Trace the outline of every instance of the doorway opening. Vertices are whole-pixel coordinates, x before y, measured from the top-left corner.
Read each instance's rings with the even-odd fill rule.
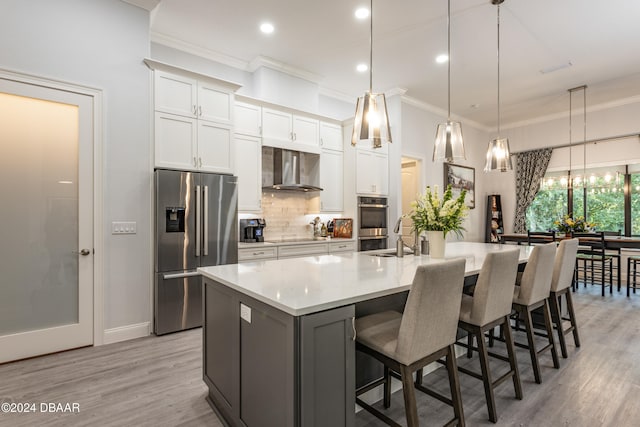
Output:
[[[402,209],[403,220],[402,221],[402,237],[405,243],[411,246],[414,244],[415,236],[413,231],[412,222],[409,216],[412,210],[411,203],[416,200],[417,196],[422,191],[422,160],[417,158],[402,156],[401,161]]]

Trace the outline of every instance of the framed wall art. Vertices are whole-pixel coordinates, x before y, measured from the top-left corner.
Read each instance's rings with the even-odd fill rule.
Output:
[[[351,238],[352,234],[353,220],[349,218],[335,218],[334,221],[334,237],[338,238]]]
[[[471,209],[475,208],[475,168],[449,163],[444,163],[444,183],[445,187],[451,184],[453,196],[457,198],[463,189],[467,191],[467,194],[465,200],[466,205]]]

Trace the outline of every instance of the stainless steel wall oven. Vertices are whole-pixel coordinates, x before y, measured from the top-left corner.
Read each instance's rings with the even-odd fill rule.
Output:
[[[381,197],[358,197],[358,222],[359,226],[358,235],[358,251],[364,251],[382,249],[386,249],[388,236],[387,226],[388,218],[388,203],[387,198]]]

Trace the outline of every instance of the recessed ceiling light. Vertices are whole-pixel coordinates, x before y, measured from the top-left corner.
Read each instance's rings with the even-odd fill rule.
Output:
[[[355,17],[362,20],[368,18],[370,13],[369,9],[365,7],[360,7],[362,8],[358,8],[355,12]]]
[[[358,64],[356,68],[358,72],[366,72],[368,69],[368,65],[364,63],[360,63],[362,64]]]
[[[449,58],[447,54],[441,54],[436,57],[436,62],[441,64],[447,62]]]
[[[268,34],[270,34],[274,32],[274,28],[273,24],[267,22],[260,24],[260,29],[263,33]]]

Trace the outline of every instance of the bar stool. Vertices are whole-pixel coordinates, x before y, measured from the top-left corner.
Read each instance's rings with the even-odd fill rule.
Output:
[[[543,245],[534,246],[520,281],[519,285],[515,286],[512,305],[517,314],[519,319],[524,320],[528,344],[515,343],[516,346],[529,349],[536,383],[541,383],[541,376],[538,355],[547,350],[551,350],[554,368],[559,368],[559,362],[554,340],[548,300],[551,283],[556,247],[555,242]],[[544,321],[549,343],[540,350],[536,350],[531,312],[539,307],[543,307]]]
[[[462,367],[458,367],[459,371],[472,376],[483,381],[486,401],[490,421],[497,422],[497,414],[494,393],[494,388],[509,378],[513,380],[516,399],[522,400],[522,391],[515,353],[514,343],[509,323],[509,318],[518,266],[519,250],[509,250],[489,253],[485,259],[476,284],[473,296],[463,295],[461,305],[459,327],[468,332],[470,338],[476,337],[477,347],[472,347],[472,338],[467,345],[457,343],[469,349],[478,351],[481,370],[481,375]],[[485,340],[485,332],[490,331],[497,326],[501,326],[505,336],[505,341],[508,357],[488,352]],[[493,381],[489,365],[488,355],[509,362],[510,370]]]
[[[556,241],[556,231],[545,232],[537,231],[533,231],[527,230],[528,246],[539,244],[544,244]]]
[[[577,238],[568,240],[563,240],[558,247],[555,258],[551,286],[550,295],[548,299],[550,306],[552,319],[556,329],[563,359],[568,357],[565,336],[571,332],[573,333],[575,347],[580,347],[580,343],[575,315],[570,288],[572,284],[577,253],[579,243]],[[560,303],[563,295],[565,297],[569,318],[562,318],[561,314]],[[566,329],[563,328],[563,320],[568,320],[571,326]]]
[[[418,426],[418,419],[414,387],[452,406],[454,411],[454,417],[447,425],[465,425],[454,349],[464,280],[465,259],[454,259],[442,263],[418,266],[403,313],[387,311],[358,318],[355,322],[356,334],[356,349],[372,356],[385,365],[385,378],[379,380],[377,385],[384,385],[386,397],[389,390],[389,368],[399,373],[402,381],[407,425],[411,427]],[[412,374],[419,369],[445,356],[451,392],[450,399],[413,381]],[[389,425],[398,426],[393,420],[357,397],[363,391],[356,391],[356,402],[363,408]]]
[[[627,297],[631,296],[630,295],[630,288],[633,283],[633,293],[636,294],[637,278],[638,273],[637,268],[637,264],[640,263],[640,256],[629,256],[627,260]]]
[[[602,286],[602,296],[605,296],[605,288],[609,287],[611,294],[613,287],[613,257],[606,252],[606,246],[603,232],[596,232],[592,233],[573,233],[573,237],[580,239],[579,248],[576,260],[575,279],[574,289],[578,289],[578,280],[581,273],[585,288],[589,277],[592,285],[596,284]],[[595,280],[596,272],[600,276],[599,280]],[[607,270],[608,272],[608,281],[607,278]]]

